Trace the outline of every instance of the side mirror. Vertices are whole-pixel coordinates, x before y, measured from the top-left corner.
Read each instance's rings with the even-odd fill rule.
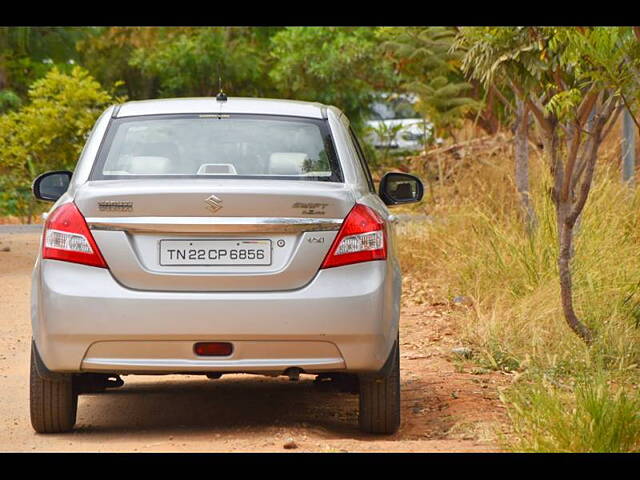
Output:
[[[73,173],[69,171],[51,171],[39,175],[34,181],[32,185],[32,190],[34,195],[37,199],[54,202],[60,198],[67,190]]]
[[[384,203],[388,205],[393,205],[411,203],[417,202],[421,200],[423,196],[424,190],[423,184],[419,178],[413,175],[402,173],[391,172],[384,175],[380,181],[379,194]]]

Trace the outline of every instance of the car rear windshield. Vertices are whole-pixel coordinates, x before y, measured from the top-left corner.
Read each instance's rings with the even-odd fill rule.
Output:
[[[268,115],[212,114],[208,115],[161,115],[117,118],[112,120],[91,175],[92,180],[158,177],[225,178],[267,178],[342,182],[342,176],[326,120]]]

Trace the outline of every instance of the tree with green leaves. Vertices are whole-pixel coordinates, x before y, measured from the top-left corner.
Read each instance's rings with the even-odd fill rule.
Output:
[[[503,43],[513,49],[512,55],[525,59],[525,63],[536,64],[536,52],[529,49],[526,39],[513,37],[514,32],[518,32],[522,35],[527,35],[527,30],[503,28],[480,27],[476,28],[465,28],[458,34],[453,46],[453,50],[463,52],[461,69],[473,80],[481,82],[488,91],[494,92],[513,113],[514,153],[514,176],[525,224],[530,235],[535,229],[537,224],[536,213],[530,196],[529,173],[529,134],[530,110],[525,102],[517,93],[514,81],[518,74],[516,65],[509,63],[499,64],[503,67],[481,74],[485,69],[495,67],[482,63],[482,67],[475,66],[476,61],[485,62],[495,54],[494,45]],[[536,85],[524,78],[527,89],[537,89]]]
[[[100,27],[92,29],[91,34],[77,44],[82,57],[82,64],[103,84],[112,84],[117,81],[124,81],[122,93],[133,99],[142,99],[172,96],[214,96],[219,89],[218,75],[222,76],[222,86],[233,96],[276,96],[276,91],[267,73],[272,62],[270,55],[270,38],[283,27]]]
[[[161,29],[157,27],[92,27],[85,38],[78,41],[77,48],[81,58],[79,63],[89,71],[91,75],[103,85],[112,85],[117,82],[121,82],[118,93],[123,94],[132,99],[148,99],[156,96],[159,86],[159,80],[157,76],[144,71],[138,66],[131,64],[131,58],[138,49],[152,50],[157,43],[161,33]]]
[[[640,60],[640,43],[630,27],[563,28],[559,27],[470,27],[461,29],[460,40],[467,45],[463,67],[468,74],[488,85],[500,74],[507,79],[520,100],[531,112],[539,129],[553,180],[551,195],[556,211],[559,250],[558,261],[563,312],[569,327],[589,345],[593,339],[593,331],[578,318],[573,305],[571,263],[575,226],[588,198],[601,144],[614,125],[619,114],[625,106],[638,100],[639,79],[636,73]]]
[[[124,100],[114,97],[106,91],[83,68],[76,67],[67,75],[55,68],[51,69],[43,78],[33,83],[28,93],[29,102],[18,109],[0,116],[0,207],[3,213],[29,217],[30,222],[36,205],[30,191],[31,182],[39,174],[48,170],[63,169],[73,169],[89,132],[97,118],[108,105]]]
[[[419,95],[417,108],[420,113],[434,123],[438,137],[452,136],[465,120],[472,120],[488,133],[495,134],[509,112],[505,110],[502,95],[491,87],[485,89],[483,85],[474,78],[466,78],[461,69],[462,58],[464,53],[463,48],[453,48],[458,29],[454,27],[383,27],[378,30],[377,35],[385,52],[400,76],[402,89]]]
[[[339,106],[355,125],[360,126],[368,114],[376,92],[393,90],[397,82],[390,64],[384,61],[380,51],[375,28],[367,27],[287,27],[273,36],[271,40],[271,53],[274,63],[269,75],[276,86],[280,97],[319,102]]]
[[[87,29],[83,27],[0,27],[0,113],[18,107],[26,98],[28,89],[30,84],[41,77],[54,66],[63,71],[69,71],[78,60],[79,56],[75,48],[76,42],[87,34]]]
[[[244,27],[206,27],[171,29],[165,27],[159,30],[159,37],[153,45],[139,47],[133,51],[129,64],[139,68],[144,73],[159,78],[159,96],[213,96],[219,91],[219,77],[224,89],[234,96],[271,96],[274,91],[267,73],[270,60],[267,45],[270,38],[269,32],[260,32],[256,28]]]

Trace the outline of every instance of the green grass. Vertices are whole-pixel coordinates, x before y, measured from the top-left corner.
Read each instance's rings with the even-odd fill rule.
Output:
[[[637,390],[629,392],[622,388],[613,389],[602,373],[595,376],[579,380],[573,388],[550,383],[543,380],[512,389],[505,400],[510,406],[510,413],[514,427],[510,448],[516,451],[541,452],[640,452],[640,396]]]
[[[637,449],[640,433],[637,422],[627,409],[637,408],[640,355],[640,207],[640,193],[621,184],[617,170],[601,165],[581,221],[575,244],[575,255],[572,262],[575,306],[579,315],[596,334],[595,344],[590,349],[567,327],[562,312],[556,263],[557,245],[554,209],[548,194],[550,182],[543,161],[532,158],[532,193],[540,225],[533,236],[527,235],[521,220],[511,172],[513,160],[506,156],[488,161],[476,161],[459,170],[453,183],[437,193],[443,200],[432,210],[438,221],[432,224],[406,224],[399,228],[399,251],[405,275],[405,289],[409,294],[415,284],[432,293],[412,299],[417,302],[449,302],[456,294],[471,297],[474,303],[472,308],[456,308],[451,315],[458,324],[464,341],[475,349],[477,362],[485,368],[524,372],[527,380],[513,386],[505,397],[516,429],[514,448],[537,451],[620,451]],[[569,427],[578,438],[571,442],[558,432]],[[547,382],[562,384],[564,388],[548,388]],[[616,391],[606,388],[607,382],[619,385]],[[533,395],[526,409],[523,403],[527,394]],[[551,437],[548,443],[542,441],[545,430]],[[629,431],[620,422],[630,422]]]

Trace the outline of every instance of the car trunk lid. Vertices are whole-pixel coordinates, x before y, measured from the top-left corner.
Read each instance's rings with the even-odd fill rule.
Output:
[[[92,181],[81,186],[76,193],[75,202],[83,215],[114,277],[122,284],[132,289],[170,291],[266,291],[295,289],[306,285],[316,274],[344,218],[355,203],[351,190],[343,183],[299,180],[197,179],[130,179]],[[167,249],[182,247],[206,251],[211,255],[211,249],[224,250],[233,245],[252,245],[269,252],[268,257],[259,262],[247,260],[240,264],[237,259],[226,264],[211,265],[211,260],[186,262],[167,260]]]

